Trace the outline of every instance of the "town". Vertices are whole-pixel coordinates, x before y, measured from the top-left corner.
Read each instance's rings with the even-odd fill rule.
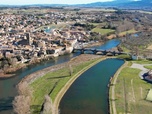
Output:
[[[137,33],[137,37],[145,36],[150,36],[151,32],[151,23],[149,24],[150,19],[152,18],[150,14],[144,14],[139,12],[135,12],[123,11],[115,9],[91,9],[93,10],[87,9],[77,9],[51,8],[53,9],[47,8],[42,9],[38,8],[10,8],[6,9],[1,9],[0,20],[1,25],[0,28],[0,58],[1,64],[0,64],[2,71],[7,73],[12,72],[18,69],[22,66],[16,64],[26,63],[27,62],[31,63],[35,63],[45,58],[54,57],[72,52],[74,48],[80,44],[83,46],[98,44],[113,38],[122,38],[122,41],[125,47],[130,48],[134,48],[136,44],[132,45],[131,43],[135,36],[131,36],[130,34]],[[149,38],[144,38],[143,42],[138,41],[138,45],[142,44],[145,41],[144,45],[146,46],[149,42]],[[19,66],[10,70],[7,68],[14,65]],[[138,32],[143,35],[138,36]],[[135,40],[133,43],[137,42]],[[144,47],[143,45],[139,47]]]

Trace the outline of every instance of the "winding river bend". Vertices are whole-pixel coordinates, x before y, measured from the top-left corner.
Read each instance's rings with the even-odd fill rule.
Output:
[[[94,66],[82,74],[72,85],[68,90],[61,100],[59,108],[61,113],[62,114],[108,114],[108,88],[107,86],[109,82],[111,75],[112,77],[115,73],[124,62],[123,60],[117,59],[107,59],[103,61]]]
[[[20,82],[22,78],[32,73],[47,67],[52,66],[56,64],[58,64],[69,61],[72,58],[79,55],[81,53],[75,53],[73,54],[72,54],[61,56],[54,60],[52,60],[35,65],[34,66],[30,66],[21,70],[17,72],[15,76],[10,78],[4,79],[0,79],[0,114],[11,114],[13,112],[12,101],[17,94],[16,85]],[[112,40],[111,40],[105,43],[104,45],[100,46],[96,46],[96,48],[101,49],[108,49],[112,48],[116,46],[120,43],[120,41],[116,39]]]

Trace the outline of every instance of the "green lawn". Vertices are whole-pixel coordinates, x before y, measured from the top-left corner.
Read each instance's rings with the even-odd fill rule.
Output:
[[[115,93],[116,99],[115,99],[117,114],[131,113],[132,114],[151,114],[152,105],[151,102],[146,101],[145,99],[147,95],[149,89],[151,85],[146,82],[145,81],[140,79],[139,76],[140,70],[138,69],[130,68],[130,66],[132,62],[129,62],[128,66],[123,69],[120,73],[118,77],[117,82],[115,86]]]
[[[138,32],[133,29],[119,33],[120,36],[126,35],[128,33],[129,34]]]
[[[143,66],[146,68],[152,70],[152,65],[148,66]]]
[[[32,112],[36,114],[36,113],[40,112],[41,107],[44,101],[44,97],[45,95],[50,93],[50,95],[53,101],[54,101],[56,96],[61,89],[69,80],[70,79],[78,72],[80,71],[87,66],[94,62],[98,60],[99,59],[95,59],[95,60],[88,61],[83,63],[83,61],[80,65],[73,67],[72,66],[73,72],[72,76],[70,76],[69,69],[65,66],[66,67],[59,70],[52,72],[49,73],[33,82],[30,86],[31,86],[32,89],[33,87],[33,95],[31,107],[32,108]]]
[[[93,25],[96,26],[97,26],[103,23],[88,23]]]
[[[105,29],[95,28],[90,31],[95,32],[102,34],[103,35],[116,31],[111,29]]]
[[[144,64],[152,64],[152,61],[144,60],[137,60],[132,62],[135,62],[133,63]],[[148,67],[147,65],[146,67]]]

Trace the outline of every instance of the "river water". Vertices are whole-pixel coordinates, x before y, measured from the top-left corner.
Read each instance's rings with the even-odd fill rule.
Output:
[[[109,109],[108,108],[108,86],[107,86],[109,83],[110,77],[113,76],[118,69],[124,62],[123,60],[117,59],[107,59],[103,61],[94,66],[82,74],[72,85],[68,90],[61,100],[59,108],[61,113],[62,114],[108,114]]]
[[[32,73],[45,68],[51,66],[56,65],[54,64],[58,64],[69,61],[72,58],[76,56],[80,55],[80,53],[75,53],[73,54],[72,54],[61,56],[57,58],[54,60],[52,60],[40,63],[36,65],[27,67],[23,69],[18,71],[15,76],[10,78],[4,79],[0,79],[0,114],[12,114],[13,112],[12,101],[17,94],[16,87],[16,85],[20,82],[22,78]],[[120,41],[116,39],[112,40],[111,40],[105,43],[104,45],[95,47],[95,48],[102,49],[108,49],[112,48],[116,46],[120,43]]]

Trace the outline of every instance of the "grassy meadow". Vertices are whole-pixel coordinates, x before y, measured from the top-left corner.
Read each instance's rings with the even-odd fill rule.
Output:
[[[100,35],[105,35],[109,33],[116,31],[111,29],[105,29],[95,28],[91,30],[93,31],[91,32],[96,32],[102,34]]]
[[[122,36],[127,34],[136,33],[137,31],[133,29],[119,33],[119,36]]]
[[[130,61],[129,61],[127,66],[124,68],[122,70],[118,76],[116,85],[115,85],[115,97],[114,102],[115,100],[117,114],[151,114],[151,110],[152,106],[151,102],[145,100],[147,96],[148,92],[151,87],[151,84],[146,82],[146,81],[140,79],[139,74],[141,71],[141,70],[133,68],[130,68],[131,64],[132,66],[132,61]],[[141,63],[139,64],[151,63],[151,61],[133,61],[134,63]],[[110,86],[114,86],[114,85],[112,85]],[[110,95],[111,97],[111,92]],[[111,98],[110,100],[112,100]]]

